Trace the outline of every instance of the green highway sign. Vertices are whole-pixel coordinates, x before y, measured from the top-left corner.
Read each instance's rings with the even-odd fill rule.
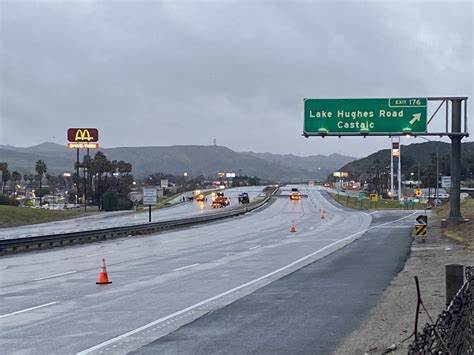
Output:
[[[425,133],[427,129],[427,98],[375,98],[371,99],[304,99],[304,134],[346,134],[355,133],[359,134],[382,133]]]

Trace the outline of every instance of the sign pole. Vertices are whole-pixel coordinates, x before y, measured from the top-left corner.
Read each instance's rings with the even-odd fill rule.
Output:
[[[148,205],[149,209],[149,222],[151,222],[151,205]]]
[[[399,148],[398,165],[398,200],[401,201],[401,164],[401,143],[399,139]]]
[[[77,153],[76,158],[77,156],[76,163],[76,205],[80,202],[78,201],[79,197],[79,148],[77,148]]]
[[[86,172],[87,170],[85,166],[83,167],[84,183],[84,212],[87,212],[87,185]]]
[[[462,219],[460,208],[460,185],[461,163],[461,142],[462,136],[450,136],[451,142],[451,178],[450,201],[450,212],[448,220],[456,222]],[[452,133],[461,133],[461,99],[451,99],[452,107]]]
[[[394,171],[393,152],[393,138],[391,138],[391,151],[390,153],[391,157],[391,161],[390,180],[390,187],[391,199],[394,199]]]

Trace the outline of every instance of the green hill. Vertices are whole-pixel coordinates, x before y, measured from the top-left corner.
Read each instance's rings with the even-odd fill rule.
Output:
[[[420,172],[421,179],[428,174],[432,174],[435,170],[436,158],[436,154],[438,151],[440,175],[450,175],[450,157],[451,147],[449,143],[439,142],[425,142],[401,146],[401,153],[402,175],[404,179],[410,179],[409,174],[413,172],[413,177],[417,180],[418,168]],[[372,175],[376,170],[384,172],[390,171],[390,149],[383,149],[364,158],[353,161],[343,166],[340,170],[349,172],[351,178],[356,179],[363,179]],[[473,178],[474,174],[474,142],[467,142],[462,144],[462,179]]]
[[[299,181],[311,179],[322,179],[331,171],[338,168],[354,158],[338,156],[331,156],[297,157],[290,155],[283,155],[236,152],[226,147],[220,146],[207,146],[186,145],[182,146],[148,147],[125,147],[101,149],[110,160],[123,160],[133,164],[133,174],[139,177],[144,177],[154,173],[166,173],[176,175],[181,175],[185,172],[194,175],[214,176],[217,172],[233,172],[243,175],[256,176],[260,178],[277,181]],[[8,146],[0,146],[0,160],[8,163],[11,170],[18,170],[22,173],[33,173],[35,162],[40,159],[44,160],[47,164],[49,173],[60,173],[72,170],[76,157],[76,151],[54,143],[45,143],[31,147],[23,148]]]

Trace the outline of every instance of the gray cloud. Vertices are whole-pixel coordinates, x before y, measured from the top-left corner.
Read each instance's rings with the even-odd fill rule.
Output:
[[[30,145],[48,140],[64,143],[66,129],[71,126],[96,126],[101,128],[103,146],[194,144],[211,144],[213,136],[221,144],[235,149],[306,154],[338,152],[355,155],[366,154],[387,145],[387,139],[305,139],[301,137],[303,97],[390,97],[444,95],[473,95],[472,8],[471,1],[457,2],[374,2],[337,1],[301,2],[266,1],[262,2],[171,2],[133,1],[21,2],[3,0],[1,4],[0,43],[1,77],[0,144]]]

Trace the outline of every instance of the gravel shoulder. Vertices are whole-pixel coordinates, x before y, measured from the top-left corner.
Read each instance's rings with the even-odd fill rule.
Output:
[[[403,269],[391,282],[384,292],[378,303],[371,311],[368,316],[355,331],[350,334],[336,349],[335,354],[382,354],[387,348],[396,344],[397,348],[389,354],[406,354],[413,337],[400,344],[400,342],[413,332],[416,307],[416,293],[414,275],[419,277],[422,300],[433,319],[445,308],[445,277],[444,268],[446,264],[456,263],[468,265],[474,264],[474,251],[462,243],[456,242],[443,236],[439,217],[433,216],[430,220],[429,236],[424,243],[413,241],[410,256]],[[419,330],[430,320],[422,311],[419,322]]]

